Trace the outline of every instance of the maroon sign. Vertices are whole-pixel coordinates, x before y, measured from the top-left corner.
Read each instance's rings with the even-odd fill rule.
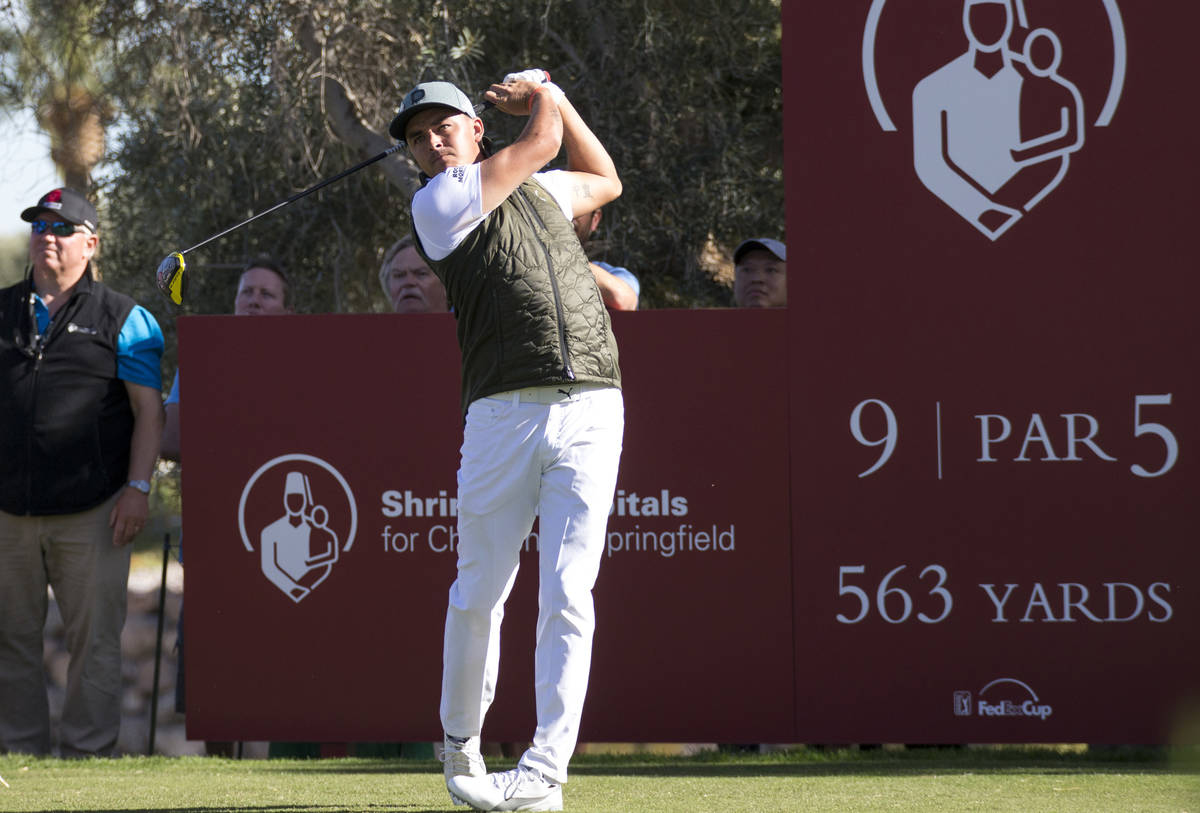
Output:
[[[1200,174],[1190,143],[1200,115],[1182,103],[1200,11],[1186,4],[1075,0],[866,0],[784,4],[785,134],[792,300],[787,311],[657,311],[614,316],[625,377],[627,433],[596,599],[599,623],[583,740],[850,742],[1167,742],[1200,694],[1200,513],[1196,509],[1200,347],[1192,311],[1200,293],[1189,262],[1192,207],[1181,195]],[[180,320],[181,360],[189,391],[183,413],[187,554],[188,736],[207,739],[436,740],[443,616],[455,558],[455,474],[461,433],[453,318],[436,316],[300,316],[283,319],[192,318]],[[533,727],[532,659],[536,565],[532,536],[506,618],[498,700],[486,722],[489,739],[526,739]]]
[[[1198,115],[1175,102],[1180,79],[1192,74],[1190,37],[1200,13],[1188,6],[1092,0],[878,0],[862,3],[785,4],[786,159],[793,296],[789,321],[798,739],[806,741],[1026,741],[1153,742],[1169,738],[1185,706],[1200,694],[1197,472],[1190,446],[1197,433],[1197,283],[1188,262],[1191,210],[1176,194],[1198,176],[1190,135]]]
[[[437,738],[444,608],[455,565],[455,477],[461,433],[453,318],[448,316],[300,316],[276,319],[201,317],[180,320],[186,520],[188,730],[191,738],[347,741]],[[627,398],[624,450],[596,596],[598,623],[583,737],[592,740],[785,740],[792,736],[792,641],[785,388],[778,381],[786,313],[679,311],[616,315]],[[534,727],[532,653],[536,612],[536,525],[505,619],[498,700],[488,717],[487,736],[501,740],[527,739]]]

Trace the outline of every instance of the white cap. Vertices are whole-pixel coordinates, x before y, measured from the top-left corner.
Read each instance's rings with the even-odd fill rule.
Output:
[[[735,264],[739,261],[742,255],[753,249],[764,249],[780,260],[786,262],[786,247],[782,242],[768,238],[753,238],[744,241],[738,245],[733,254],[733,260]]]

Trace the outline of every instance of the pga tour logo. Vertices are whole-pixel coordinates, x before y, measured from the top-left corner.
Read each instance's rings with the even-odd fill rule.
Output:
[[[1085,148],[1088,130],[1111,124],[1123,91],[1126,67],[1125,31],[1116,0],[1079,0],[1070,4],[1055,0],[872,0],[862,43],[862,68],[867,95],[875,117],[885,132],[909,130],[915,173],[926,189],[993,242],[1030,212],[1066,179],[1072,162]]]
[[[1042,701],[1028,684],[1014,678],[1000,678],[992,681],[979,690],[973,704],[973,697],[971,691],[955,691],[953,697],[954,715],[959,716],[971,716],[975,714],[981,717],[1022,717],[1035,718],[1045,721],[1053,712],[1052,706]]]
[[[328,579],[342,556],[351,550],[357,530],[357,505],[347,481],[334,467],[322,459],[307,454],[290,454],[274,458],[261,466],[249,479],[243,489],[238,509],[238,528],[246,550],[259,553],[258,561],[264,578],[297,604]]]

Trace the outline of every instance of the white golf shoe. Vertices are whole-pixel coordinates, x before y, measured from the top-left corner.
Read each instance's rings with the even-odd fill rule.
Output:
[[[519,766],[513,770],[481,776],[457,776],[449,780],[448,786],[452,795],[460,798],[473,808],[480,811],[561,811],[563,807],[561,785],[549,782],[533,771]]]
[[[456,805],[467,805],[466,801],[458,797],[450,787],[451,780],[456,777],[486,777],[487,773],[484,761],[480,751],[480,740],[478,736],[468,738],[462,742],[445,735],[442,758],[445,778],[452,803]]]

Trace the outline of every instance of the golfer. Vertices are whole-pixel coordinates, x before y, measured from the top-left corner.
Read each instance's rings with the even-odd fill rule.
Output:
[[[557,86],[541,70],[529,70],[491,86],[484,97],[504,113],[529,119],[513,144],[493,154],[469,99],[450,82],[423,82],[407,93],[390,128],[429,179],[411,201],[417,248],[444,284],[455,314],[462,357],[462,403],[466,420],[458,476],[458,576],[450,589],[444,643],[441,716],[445,737],[445,773],[452,800],[482,810],[561,810],[568,763],[575,746],[589,676],[594,617],[591,591],[597,576],[618,468],[624,421],[617,350],[608,315],[570,219],[616,199],[622,188],[610,156]],[[540,581],[535,660],[536,727],[530,747],[512,771],[487,775],[479,751],[480,730],[496,688],[503,607],[516,577],[519,553],[537,515],[540,519],[538,546]],[[541,172],[565,146],[568,170]]]

